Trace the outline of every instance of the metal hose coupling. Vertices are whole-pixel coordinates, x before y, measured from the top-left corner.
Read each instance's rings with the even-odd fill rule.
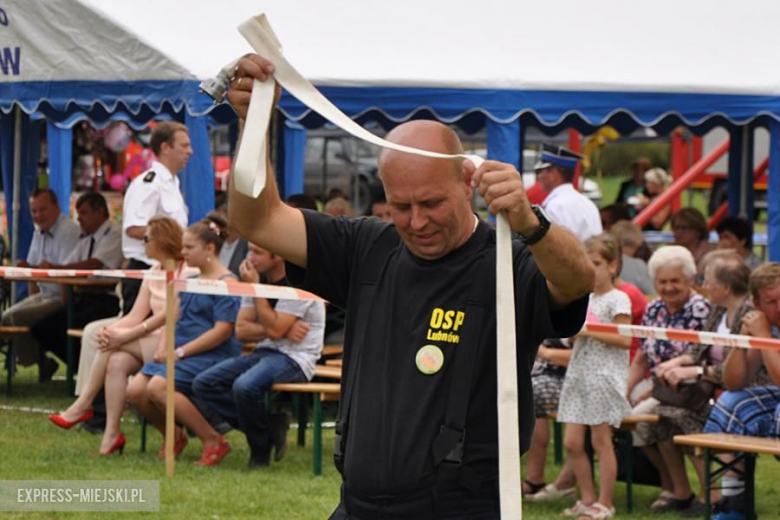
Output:
[[[222,68],[216,77],[204,80],[200,83],[199,87],[201,91],[213,99],[215,104],[221,103],[224,99],[230,83],[234,78],[237,68],[237,64],[240,58],[232,61],[229,64]]]

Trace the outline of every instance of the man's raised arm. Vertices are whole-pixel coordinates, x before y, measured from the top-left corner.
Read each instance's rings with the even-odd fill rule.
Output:
[[[303,216],[300,210],[287,206],[280,198],[273,168],[269,159],[266,166],[266,187],[257,200],[235,191],[235,182],[230,182],[229,209],[229,223],[241,236],[263,248],[279,255],[298,266],[305,267],[307,255],[306,230]],[[228,93],[228,100],[241,119],[242,130],[246,118],[254,79],[265,82],[273,71],[273,67],[270,62],[256,55],[250,55],[241,59]],[[277,87],[277,101],[279,91]]]

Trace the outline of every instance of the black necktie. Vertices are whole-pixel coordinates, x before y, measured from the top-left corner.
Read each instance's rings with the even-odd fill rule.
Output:
[[[94,236],[91,236],[90,239],[90,244],[88,252],[88,256],[87,259],[91,259],[92,257],[95,241]]]

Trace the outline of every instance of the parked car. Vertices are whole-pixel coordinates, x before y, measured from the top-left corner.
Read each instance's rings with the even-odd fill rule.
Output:
[[[340,190],[353,205],[357,216],[370,213],[372,202],[382,194],[383,190],[378,174],[379,147],[373,145],[336,130],[316,130],[308,133],[305,154],[304,181],[304,193],[314,196],[324,201],[331,190],[335,189]]]

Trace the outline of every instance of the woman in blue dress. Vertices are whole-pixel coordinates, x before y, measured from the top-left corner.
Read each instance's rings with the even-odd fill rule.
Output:
[[[240,353],[241,345],[234,337],[234,326],[240,303],[240,298],[190,293],[180,293],[179,315],[175,331],[175,396],[174,401],[176,422],[193,430],[203,445],[203,454],[196,464],[209,466],[219,463],[230,450],[230,446],[208,422],[190,399],[193,379],[200,373],[224,360]],[[207,218],[190,226],[184,234],[182,256],[189,266],[200,268],[200,279],[219,280],[234,279],[232,273],[219,262],[219,253],[227,233],[225,220],[218,215],[210,214]],[[163,337],[152,361],[148,362],[132,380],[128,389],[128,400],[146,417],[147,421],[164,434],[165,430],[166,376],[166,345]],[[176,426],[174,452],[177,457],[188,443],[183,428]],[[159,454],[164,457],[164,447]]]

